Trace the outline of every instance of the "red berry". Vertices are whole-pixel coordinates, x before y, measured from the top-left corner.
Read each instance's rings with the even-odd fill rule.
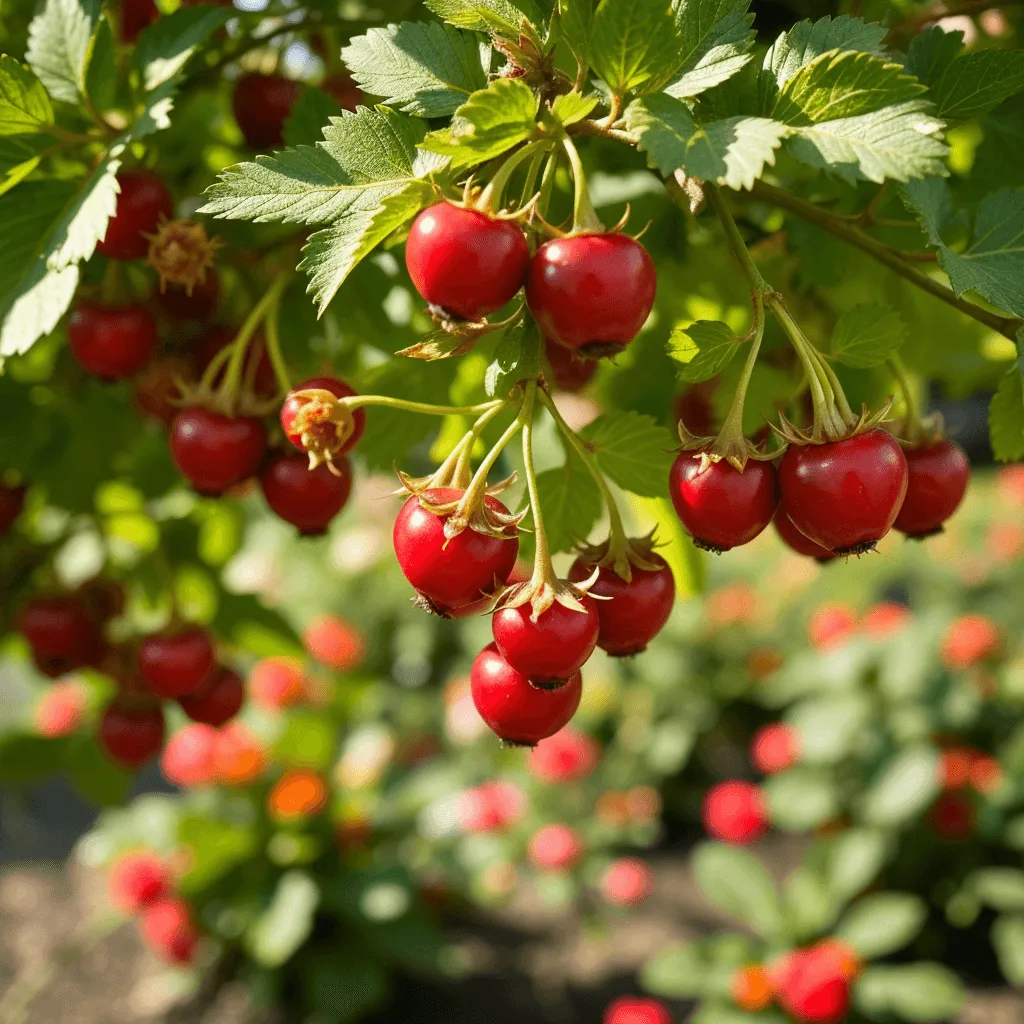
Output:
[[[784,509],[780,507],[777,511],[773,520],[775,528],[779,536],[787,546],[798,554],[813,558],[821,563],[832,561],[837,557],[833,552],[823,547],[801,533],[793,523]]]
[[[573,392],[581,390],[595,374],[598,365],[596,360],[581,357],[571,349],[550,340],[545,340],[545,352],[553,374],[554,382],[560,390]]]
[[[194,379],[192,368],[184,358],[173,356],[152,361],[134,381],[133,394],[134,403],[141,415],[169,426],[178,414],[181,407],[182,384],[187,384]]]
[[[471,672],[471,694],[478,712],[494,733],[507,742],[531,747],[556,733],[571,719],[579,704],[582,690],[581,678],[577,671],[565,684],[554,690],[545,690],[532,686],[524,676],[512,669],[499,652],[494,643],[484,648],[474,661]]]
[[[212,785],[218,779],[218,732],[209,725],[198,723],[189,723],[170,737],[161,757],[161,767],[163,775],[169,781],[186,789]]]
[[[970,768],[970,782],[977,792],[987,795],[1001,787],[1006,777],[1004,770],[996,758],[988,755],[979,754],[973,758]]]
[[[258,662],[253,667],[248,678],[249,693],[254,703],[268,710],[279,710],[303,702],[307,693],[307,684],[300,661],[287,657],[269,657]]]
[[[714,377],[708,380],[688,386],[685,391],[676,396],[673,405],[674,421],[681,421],[692,436],[708,436],[716,433],[717,420],[713,398],[721,379]]]
[[[406,246],[406,265],[414,286],[427,302],[454,319],[476,321],[504,306],[522,288],[529,261],[529,251],[523,231],[512,221],[494,219],[481,212],[462,208],[449,203],[439,203],[420,212],[413,223]]]
[[[0,537],[7,533],[21,514],[24,507],[27,489],[24,485],[9,486],[0,481]]]
[[[779,495],[776,471],[771,463],[753,460],[748,461],[742,473],[724,459],[702,465],[701,456],[683,450],[677,457],[670,471],[669,484],[670,494],[677,514],[697,546],[715,552],[721,552],[750,542],[762,532],[772,520],[779,503]]]
[[[912,617],[912,613],[907,606],[893,602],[884,601],[876,604],[867,610],[863,619],[862,626],[865,633],[876,640],[890,639],[904,628]]]
[[[204,684],[215,665],[215,652],[209,635],[203,629],[191,628],[175,634],[149,636],[141,642],[137,656],[139,671],[150,692],[163,698],[174,699],[197,690]]]
[[[599,760],[601,751],[597,742],[588,735],[565,728],[554,735],[541,741],[530,753],[528,761],[530,770],[536,778],[549,784],[581,781],[591,774]]]
[[[142,30],[160,18],[160,11],[153,0],[122,0],[120,22],[120,37],[123,44],[134,44]]]
[[[171,434],[171,454],[177,467],[199,493],[206,496],[218,496],[231,487],[253,476],[258,469],[267,448],[267,432],[262,420],[252,417],[229,417],[200,406],[190,406],[182,410],[175,420]]]
[[[492,618],[492,631],[498,650],[511,667],[533,683],[542,686],[568,679],[576,673],[591,655],[596,645],[600,623],[595,601],[585,595],[580,602],[587,611],[581,612],[555,602],[533,622],[531,605],[499,609]]]
[[[105,236],[97,245],[97,251],[108,258],[123,261],[141,259],[148,253],[149,240],[143,236],[155,232],[162,217],[171,218],[174,212],[173,198],[161,178],[149,171],[122,172],[116,177],[119,188],[115,214],[108,223]]]
[[[959,616],[947,628],[942,638],[940,650],[941,660],[946,667],[953,670],[962,670],[979,663],[999,653],[1003,645],[1002,632],[999,626],[986,616],[975,614]]]
[[[157,754],[163,745],[165,730],[163,711],[159,706],[142,707],[120,702],[116,699],[107,707],[100,724],[99,741],[104,750],[114,761],[127,768],[137,768]]]
[[[939,783],[945,789],[959,789],[966,788],[970,782],[971,767],[976,755],[974,749],[967,747],[954,747],[946,750],[941,753],[938,761],[937,772]]]
[[[266,75],[248,73],[241,76],[235,86],[232,103],[234,115],[248,146],[253,149],[280,147],[284,141],[284,125],[300,93],[301,87],[299,83],[276,74]]]
[[[941,531],[943,523],[952,516],[964,497],[970,476],[970,464],[964,450],[951,441],[942,440],[904,450],[909,472],[907,492],[894,524],[896,529],[911,537],[921,538]]]
[[[601,889],[605,899],[613,905],[626,907],[636,906],[644,902],[653,892],[653,875],[646,863],[635,857],[623,857],[615,860],[610,864],[601,879]]]
[[[358,630],[339,616],[326,614],[313,619],[303,632],[302,638],[305,649],[309,655],[321,664],[336,671],[351,671],[362,663],[365,652],[365,644],[362,636]]]
[[[658,554],[649,554],[646,559],[660,566],[656,571],[632,566],[631,582],[624,581],[613,568],[602,566],[597,581],[589,590],[589,594],[612,599],[595,602],[600,625],[597,645],[612,656],[623,657],[641,653],[667,622],[675,600],[675,586],[671,569]],[[581,582],[590,577],[594,567],[578,559],[571,568],[569,580]]]
[[[957,792],[945,792],[940,794],[930,811],[928,818],[933,829],[940,837],[951,840],[962,840],[968,838],[974,830],[975,815],[973,806],[968,796]]]
[[[80,683],[73,679],[55,683],[45,691],[36,706],[33,718],[36,730],[39,734],[48,738],[54,738],[69,735],[76,732],[86,712],[87,697]]]
[[[754,842],[766,832],[769,824],[767,809],[760,789],[752,783],[736,780],[716,784],[706,795],[702,812],[705,829],[714,837],[725,842],[742,845]]]
[[[517,822],[525,814],[527,800],[522,790],[513,784],[501,781],[493,781],[484,783],[461,794],[458,811],[461,826],[466,832],[487,833],[506,829]]]
[[[295,526],[303,536],[316,536],[325,533],[330,523],[346,504],[351,490],[351,472],[347,457],[336,457],[330,465],[319,465],[311,470],[305,456],[294,454],[281,454],[273,457],[261,473],[260,482],[267,504],[278,517]]]
[[[294,388],[283,403],[280,414],[280,422],[289,441],[302,452],[310,449],[328,451],[333,455],[347,453],[353,449],[361,437],[365,428],[365,410],[361,408],[352,411],[353,431],[343,442],[338,440],[338,425],[330,422],[320,423],[295,423],[302,409],[310,404],[308,399],[297,398],[296,392],[314,389],[326,390],[339,398],[355,396],[357,392],[346,382],[332,377],[317,377],[305,381]],[[308,444],[302,440],[304,431],[310,436]]]
[[[807,632],[810,645],[817,650],[825,651],[837,648],[850,640],[858,626],[857,614],[853,608],[843,602],[825,602],[814,610],[808,622]]]
[[[110,901],[125,915],[133,915],[167,896],[171,889],[171,874],[165,862],[149,849],[123,854],[114,863],[107,878]]]
[[[178,702],[188,717],[194,721],[218,727],[226,723],[238,713],[244,702],[244,686],[240,676],[228,669],[223,668],[215,672],[207,685],[198,692],[179,698]]]
[[[82,303],[71,313],[67,328],[69,347],[76,361],[89,373],[103,380],[112,381],[132,376],[148,363],[158,343],[156,323],[147,309],[139,305],[107,307],[93,303]]]
[[[801,533],[836,554],[858,554],[871,550],[893,525],[906,494],[908,481],[907,461],[899,444],[891,435],[879,428],[840,441],[814,445],[790,445],[780,465],[779,480],[783,508]]]
[[[755,734],[751,747],[751,760],[757,770],[767,775],[785,771],[799,761],[799,736],[791,726],[783,723],[772,723],[765,726]]]
[[[141,924],[142,934],[147,944],[157,956],[169,963],[184,966],[193,961],[198,943],[198,936],[189,907],[184,901],[174,898],[159,901],[145,909]]]
[[[31,598],[18,616],[17,628],[25,637],[32,649],[35,664],[42,673],[53,678],[75,669],[84,667],[94,661],[103,643],[95,622],[78,598],[63,596]]]
[[[571,871],[578,863],[584,852],[583,843],[575,831],[567,825],[554,823],[542,827],[531,837],[528,847],[528,855],[532,863],[540,869],[559,872]]]
[[[225,785],[240,786],[250,785],[262,777],[267,768],[268,752],[264,746],[242,722],[236,720],[228,723],[219,729],[216,751],[216,766],[219,781]]]
[[[672,1015],[667,1006],[656,999],[644,998],[622,997],[609,1004],[602,1019],[602,1024],[672,1024]]]
[[[353,80],[347,73],[341,72],[328,77],[320,86],[323,91],[333,98],[342,109],[354,112],[363,99],[363,94]]]
[[[185,286],[169,282],[165,289],[157,292],[155,298],[157,303],[166,316],[177,321],[207,321],[216,310],[220,296],[220,287],[219,278],[214,268],[207,268],[203,278],[196,281],[189,293]]]
[[[787,958],[785,967],[779,978],[778,995],[782,1007],[801,1024],[834,1024],[846,1016],[850,1003],[850,980],[840,959],[825,942],[817,946],[792,952]]]
[[[416,495],[407,500],[396,519],[393,532],[394,547],[399,564],[408,581],[440,612],[448,612],[478,600],[506,583],[515,563],[519,546],[518,537],[512,527],[507,538],[493,537],[468,528],[449,540],[444,536],[444,526],[447,516],[438,515],[424,508]],[[445,504],[458,500],[464,492],[451,488],[436,488],[425,491],[422,497],[433,504]],[[493,511],[508,514],[507,508],[494,496],[486,496],[485,502]]]
[[[643,326],[653,306],[656,289],[656,276],[653,264],[644,247],[626,234],[605,233],[580,235],[544,242],[530,262],[526,285],[526,293],[529,307],[546,337],[590,357],[614,355],[631,342]]]

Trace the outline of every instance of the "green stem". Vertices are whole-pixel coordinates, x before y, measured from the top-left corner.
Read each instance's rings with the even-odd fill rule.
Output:
[[[540,197],[538,201],[538,208],[541,215],[546,217],[555,183],[560,154],[557,150],[548,156],[543,171],[540,188]]]
[[[460,450],[457,463],[455,467],[455,478],[459,479],[461,474],[468,474],[471,462],[473,450],[477,441],[485,428],[504,408],[507,403],[504,402],[495,406],[480,416],[462,440],[456,450]]]
[[[604,226],[596,214],[589,196],[584,169],[577,150],[567,134],[562,140],[572,170],[574,181],[574,200],[572,233],[600,233],[604,231]]]
[[[896,381],[903,399],[905,410],[904,427],[905,439],[914,443],[920,439],[921,430],[920,415],[916,396],[908,378],[905,366],[899,356],[894,354],[886,361],[886,365]]]
[[[454,415],[476,416],[507,404],[505,398],[470,406],[450,406],[416,402],[383,395],[357,395],[338,400],[338,405],[350,410],[366,406],[378,406],[427,415],[447,416]]]
[[[483,501],[486,493],[487,481],[490,472],[503,450],[524,425],[520,416],[511,423],[481,462],[463,496],[460,500],[453,517],[468,520],[469,513]]]
[[[286,364],[282,353],[279,328],[280,295],[268,312],[266,320],[267,352],[281,393],[286,395],[291,389],[291,383]]]
[[[497,213],[500,209],[504,190],[511,176],[523,161],[550,147],[550,142],[546,139],[530,142],[514,153],[505,161],[494,175],[480,196],[476,207],[485,212]]]
[[[716,212],[723,226],[730,249],[742,267],[753,289],[757,292],[764,293],[772,291],[755,264],[721,193],[717,186],[705,184],[705,193]]]
[[[524,398],[517,422],[523,429],[523,460],[535,536],[535,556],[530,588],[538,588],[556,581],[547,537],[544,525],[536,473],[533,458],[533,418],[535,399],[539,389],[535,380],[526,383]]]
[[[747,458],[747,448],[743,426],[743,420],[746,396],[762,343],[764,323],[764,293],[756,289],[753,294],[754,319],[749,351],[729,409],[719,434],[711,451],[715,454],[727,459],[741,472]]]
[[[520,207],[524,207],[534,194],[539,173],[544,159],[544,152],[539,150],[534,153],[530,164],[528,168],[526,177],[520,199]]]

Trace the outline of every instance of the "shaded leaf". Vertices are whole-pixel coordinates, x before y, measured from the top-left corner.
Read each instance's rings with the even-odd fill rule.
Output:
[[[625,490],[644,496],[659,497],[664,495],[668,472],[674,457],[670,450],[675,443],[670,433],[651,417],[630,411],[605,413],[581,430],[581,435],[596,458],[600,469],[614,482]]]
[[[679,374],[680,379],[689,383],[697,383],[714,377],[726,367],[736,354],[743,342],[728,325],[719,321],[698,321],[687,326],[674,328],[669,340],[669,355],[683,366]]]
[[[693,97],[725,81],[742,69],[750,58],[749,52],[754,42],[753,15],[748,13],[749,0],[681,0],[676,5],[676,19],[683,45],[683,53],[679,75],[664,89],[669,95],[678,98]]]
[[[906,326],[898,313],[890,307],[878,304],[866,304],[847,311],[841,316],[832,333],[832,350],[837,360],[848,366],[864,369],[882,364],[898,350],[905,338]]]
[[[299,97],[293,105],[284,124],[284,142],[288,148],[297,148],[303,146],[314,146],[322,141],[325,127],[330,125],[332,118],[340,118],[342,113],[341,107],[333,98],[321,89],[311,88],[304,88]]]
[[[594,479],[580,459],[572,453],[567,453],[565,465],[538,473],[537,481],[546,534],[552,552],[569,551],[577,544],[585,540],[602,512],[602,499]]]
[[[998,388],[990,403],[988,421],[991,442],[994,455],[999,461],[1010,462],[1024,458],[1024,368],[1016,362],[1000,381]]]
[[[15,135],[32,132],[37,126],[53,123],[52,105],[40,80],[25,66],[7,55],[0,55],[0,136]]]
[[[632,0],[628,4],[617,0],[600,0],[590,25],[588,45],[590,61],[595,71],[614,94],[622,96],[630,92],[654,92],[666,84],[679,68],[681,40],[669,0]]]
[[[864,794],[864,817],[869,823],[891,826],[902,824],[922,811],[934,798],[938,790],[937,751],[931,747],[920,746],[908,748],[897,754]]]
[[[855,1004],[863,1011],[874,1017],[892,1013],[900,1019],[915,1022],[938,1022],[948,1020],[958,1012],[964,1001],[964,993],[960,981],[952,971],[938,964],[924,962],[901,966],[870,966],[864,970],[854,990]]]
[[[532,318],[525,316],[507,328],[495,351],[494,360],[486,370],[484,382],[485,391],[488,397],[503,397],[522,380],[536,377],[541,368],[541,334]]]
[[[315,912],[320,900],[320,894],[316,882],[304,872],[293,870],[281,875],[268,908],[249,926],[244,938],[246,949],[257,963],[265,967],[279,967],[294,955],[307,940],[312,930]]]
[[[844,916],[834,932],[835,936],[849,943],[862,959],[873,959],[890,954],[904,947],[915,938],[923,925],[926,915],[926,905],[918,896],[902,893],[887,892],[868,895],[854,904]]]
[[[162,16],[142,31],[133,52],[133,65],[140,74],[145,90],[152,90],[170,80],[182,70],[197,48],[230,19],[232,11],[202,3],[198,6],[180,8],[171,14]]]
[[[748,924],[761,935],[770,936],[781,927],[781,912],[778,897],[771,876],[765,867],[750,853],[740,848],[719,843],[704,842],[697,846],[693,855],[693,870],[698,885],[707,898],[731,915]]]

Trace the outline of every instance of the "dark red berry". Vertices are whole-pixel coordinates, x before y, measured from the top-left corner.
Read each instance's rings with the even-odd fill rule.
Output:
[[[188,361],[178,356],[171,356],[152,361],[134,381],[133,390],[134,403],[139,413],[145,417],[170,425],[181,409],[182,384],[187,384],[195,380],[192,368]]]
[[[244,702],[244,685],[240,676],[229,669],[223,668],[214,671],[207,684],[200,691],[179,698],[178,702],[188,717],[196,722],[218,727],[230,720],[238,713]]]
[[[580,672],[575,672],[566,684],[552,691],[531,686],[526,677],[514,670],[499,653],[496,645],[492,643],[482,650],[473,663],[471,674],[471,694],[477,710],[492,731],[505,741],[531,747],[560,730],[572,717],[580,702],[582,686]]]
[[[330,466],[322,465],[310,470],[307,458],[296,454],[282,454],[274,457],[261,472],[260,483],[267,503],[273,512],[287,522],[297,527],[301,535],[312,536],[323,534],[332,520],[344,507],[351,491],[351,471],[346,457],[334,457]]]
[[[283,145],[284,125],[301,90],[300,83],[275,74],[267,75],[248,73],[242,75],[236,84],[233,95],[233,113],[247,144],[251,149],[265,149]]]
[[[504,306],[522,288],[529,261],[529,251],[523,231],[512,221],[494,219],[481,212],[456,206],[450,203],[440,203],[423,210],[413,222],[406,246],[406,266],[417,291],[430,304],[454,319],[476,321]]]
[[[581,612],[564,606],[556,601],[533,622],[531,604],[497,610],[492,619],[492,632],[499,651],[512,668],[538,686],[552,685],[568,679],[582,667],[596,646],[600,623],[595,601],[585,595],[580,601],[587,611]]]
[[[159,705],[144,707],[119,702],[115,699],[104,712],[100,725],[99,738],[100,744],[112,760],[127,768],[136,768],[158,754],[162,748],[165,731],[163,711]]]
[[[677,514],[697,546],[711,551],[720,552],[748,543],[760,534],[772,520],[779,503],[777,476],[772,463],[750,459],[742,473],[724,459],[704,464],[700,456],[688,451],[681,451],[671,467],[669,482],[670,495]]]
[[[836,558],[835,554],[804,535],[798,530],[784,509],[780,507],[773,520],[777,533],[786,545],[798,554],[813,558],[822,563],[828,562]]]
[[[554,382],[561,390],[573,392],[581,389],[590,381],[597,369],[597,362],[591,359],[587,359],[558,343],[545,340],[545,352],[554,377]]]
[[[206,321],[213,315],[219,302],[220,294],[219,277],[214,269],[208,267],[202,280],[196,281],[189,294],[186,288],[181,284],[168,283],[165,289],[156,293],[155,298],[157,303],[166,316],[176,321]]]
[[[545,242],[530,262],[526,285],[527,299],[530,309],[546,337],[590,357],[614,355],[631,342],[641,329],[653,306],[656,289],[656,273],[652,262],[644,247],[626,234],[605,233],[574,236]]]
[[[194,961],[199,938],[189,907],[182,899],[170,898],[156,902],[144,910],[141,923],[141,930],[147,945],[164,961],[179,966],[186,966]]]
[[[139,304],[113,308],[86,302],[79,305],[70,316],[67,327],[69,346],[75,359],[87,372],[104,380],[111,381],[129,377],[141,370],[149,361],[157,345],[158,339],[156,323],[147,309]]]
[[[24,485],[9,486],[0,480],[0,537],[8,532],[22,513],[24,507],[27,489]]]
[[[347,73],[341,72],[328,77],[320,86],[323,91],[333,98],[343,110],[355,111],[358,105],[362,102],[363,94],[353,80]]]
[[[157,696],[174,699],[197,690],[204,684],[215,665],[215,651],[209,635],[201,628],[190,628],[174,634],[148,636],[140,643],[137,658],[139,671],[149,691]]]
[[[691,385],[683,392],[677,396],[674,402],[674,419],[681,422],[692,436],[705,436],[715,434],[717,420],[713,398],[719,383],[719,377],[714,377],[708,380]]]
[[[95,621],[78,598],[64,596],[31,598],[18,616],[18,628],[30,645],[36,665],[42,673],[53,678],[90,664],[96,659],[102,646],[102,640]]]
[[[440,612],[447,612],[478,600],[506,583],[515,563],[519,546],[518,536],[511,527],[507,538],[493,537],[468,528],[449,540],[444,535],[445,516],[438,515],[424,508],[416,495],[405,503],[396,520],[393,533],[394,546],[400,567],[412,586]],[[458,500],[464,492],[450,488],[437,488],[426,491],[423,496],[429,502],[443,504]],[[493,510],[507,514],[507,508],[495,497],[487,495],[486,504]]]
[[[153,0],[122,0],[120,23],[120,37],[122,42],[126,44],[134,44],[142,30],[160,18],[160,11]]]
[[[153,852],[145,849],[124,854],[115,861],[108,876],[108,891],[112,903],[125,915],[133,915],[168,895],[172,887],[172,876],[167,864]]]
[[[317,389],[325,390],[339,398],[355,396],[357,392],[345,381],[330,377],[316,377],[305,381],[295,387],[283,403],[280,414],[282,428],[292,445],[301,451],[309,450],[302,437],[303,428],[295,422],[301,410],[309,404],[309,400],[297,398],[296,392]],[[313,435],[311,447],[330,451],[332,455],[348,453],[359,441],[365,428],[365,410],[361,408],[352,411],[353,431],[343,442],[337,443],[337,425],[332,423],[308,425],[308,432]]]
[[[900,510],[908,487],[907,461],[899,444],[891,435],[879,428],[840,441],[814,445],[790,445],[780,465],[779,480],[783,508],[801,533],[837,554],[858,554],[870,550],[890,530]]]
[[[653,553],[644,557],[660,567],[655,571],[632,566],[631,579],[628,583],[611,567],[600,566],[599,576],[588,592],[593,595],[612,599],[595,602],[600,625],[597,645],[616,658],[641,653],[664,626],[671,612],[675,597],[675,586],[671,569],[659,555]],[[580,583],[592,576],[595,566],[578,559],[570,570],[569,579]]]
[[[953,515],[964,497],[970,477],[970,463],[963,449],[950,440],[940,440],[934,443],[903,449],[909,472],[906,496],[894,523],[896,529],[911,537],[924,537],[941,531],[943,523]]]
[[[147,171],[135,171],[118,174],[117,181],[120,189],[114,217],[109,221],[104,239],[97,244],[97,251],[108,258],[118,260],[132,260],[144,258],[148,250],[149,240],[143,236],[152,233],[157,229],[162,216],[170,218],[174,211],[173,198],[162,180],[154,173]]]
[[[171,437],[171,453],[176,466],[201,495],[218,496],[232,486],[252,477],[257,471],[267,449],[267,432],[262,420],[252,417],[229,417],[200,406],[184,408],[174,422]]]

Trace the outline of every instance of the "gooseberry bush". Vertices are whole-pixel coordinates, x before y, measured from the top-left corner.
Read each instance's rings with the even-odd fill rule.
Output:
[[[1024,978],[1019,826],[1013,824],[1021,744],[985,670],[1012,664],[1011,625],[974,608],[975,589],[1012,594],[1013,577],[959,576],[933,621],[922,613],[972,471],[932,400],[988,392],[990,448],[1000,461],[1024,458],[1024,380],[1016,351],[1022,325],[1020,104],[1024,66],[1012,15],[988,8],[956,30],[928,4],[840,4],[821,20],[759,25],[743,0],[387,0],[377,5],[51,0],[6,8],[0,74],[0,605],[16,707],[0,736],[3,775],[16,782],[61,769],[95,803],[123,804],[134,772],[153,760],[180,791],[108,810],[82,850],[109,869],[112,901],[161,957],[196,977],[218,956],[259,992],[320,1020],[355,1020],[384,999],[390,971],[450,969],[440,926],[456,893],[487,904],[511,893],[525,870],[552,903],[599,897],[600,913],[616,914],[651,895],[651,868],[627,849],[655,842],[662,821],[701,821],[717,843],[697,847],[693,869],[707,896],[754,931],[664,953],[642,976],[655,994],[702,1001],[701,1021],[946,1020],[963,997],[954,956],[929,957],[944,926],[989,932],[1006,980]],[[855,580],[875,606],[862,623],[846,604],[819,608],[806,637],[749,636],[746,592],[720,588],[701,606],[707,552],[722,554],[711,573],[777,574],[776,614],[795,614],[808,572],[832,592]],[[823,830],[779,890],[760,861],[740,850],[772,830]],[[717,772],[714,745],[743,733],[760,780]],[[611,1006],[612,1024],[670,1014],[656,999]],[[952,842],[968,844],[953,870],[933,866]],[[1001,534],[1007,562],[1019,556],[1014,521]],[[386,472],[400,501],[376,502]],[[377,558],[383,517],[394,558]],[[1020,502],[1008,475],[994,494]]]

